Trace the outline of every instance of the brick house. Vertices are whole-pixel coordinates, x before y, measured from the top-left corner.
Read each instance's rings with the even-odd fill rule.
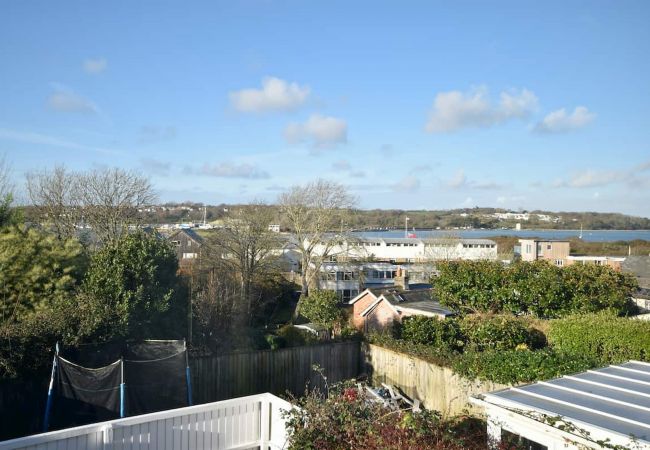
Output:
[[[351,319],[354,327],[362,332],[379,331],[391,327],[395,322],[399,322],[406,317],[417,315],[442,319],[456,314],[454,312],[443,307],[431,298],[432,288],[420,288],[399,290],[394,288],[388,289],[366,289],[347,303],[351,306]]]

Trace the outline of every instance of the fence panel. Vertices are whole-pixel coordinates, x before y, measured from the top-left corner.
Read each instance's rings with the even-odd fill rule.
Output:
[[[197,358],[190,360],[192,373],[194,402],[198,404],[266,392],[284,395],[287,391],[297,395],[303,394],[307,385],[320,388],[324,387],[323,379],[311,367],[315,365],[321,366],[328,383],[335,382],[355,377],[359,374],[360,356],[360,342],[352,341],[290,348],[284,349],[234,353],[215,356]]]

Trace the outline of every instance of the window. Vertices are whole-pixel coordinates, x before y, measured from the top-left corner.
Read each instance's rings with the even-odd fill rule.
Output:
[[[191,239],[190,241],[189,239],[187,242],[187,247],[191,247],[192,243]]]
[[[561,259],[556,259],[555,262],[556,266],[560,266],[559,267],[563,266],[564,261]]]
[[[176,240],[172,241],[172,244],[177,247],[178,247],[182,244],[181,243],[179,240]]]
[[[547,244],[547,250],[551,250],[552,246],[551,244]]]
[[[182,259],[192,259],[196,258],[196,253],[183,253]]]

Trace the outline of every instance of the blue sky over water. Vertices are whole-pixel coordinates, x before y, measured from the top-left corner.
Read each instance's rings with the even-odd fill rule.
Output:
[[[650,2],[642,1],[349,2],[345,1],[311,2],[298,1],[174,2],[159,1],[59,2],[26,0],[0,2],[0,151],[12,165],[19,186],[26,172],[62,164],[76,170],[113,165],[138,170],[150,176],[162,200],[219,202],[272,201],[283,188],[321,177],[347,184],[365,208],[451,208],[465,206],[497,206],[506,208],[613,211],[650,216],[650,23]]]

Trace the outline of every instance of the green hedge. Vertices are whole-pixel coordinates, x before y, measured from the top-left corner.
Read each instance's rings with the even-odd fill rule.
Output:
[[[507,315],[482,316],[478,315],[468,315],[460,320],[460,328],[467,343],[466,350],[483,351],[492,349],[501,350],[513,350],[518,347],[533,349],[545,347],[545,337],[541,332],[532,328],[522,319]]]
[[[504,384],[512,384],[549,379],[567,374],[580,372],[598,366],[597,362],[588,357],[569,354],[551,349],[544,349],[535,351],[523,350],[468,352],[457,356],[452,363],[453,370],[460,375],[470,379],[482,379]]]
[[[413,344],[427,345],[448,350],[462,350],[465,343],[465,339],[461,332],[458,322],[452,319],[444,320],[422,316],[413,316],[407,318],[400,324],[396,328],[398,337]]]
[[[551,345],[558,350],[587,356],[598,361],[603,365],[620,363],[631,359],[650,361],[650,322],[625,318],[621,318],[610,312],[575,316],[551,321],[548,333],[548,338]]]

